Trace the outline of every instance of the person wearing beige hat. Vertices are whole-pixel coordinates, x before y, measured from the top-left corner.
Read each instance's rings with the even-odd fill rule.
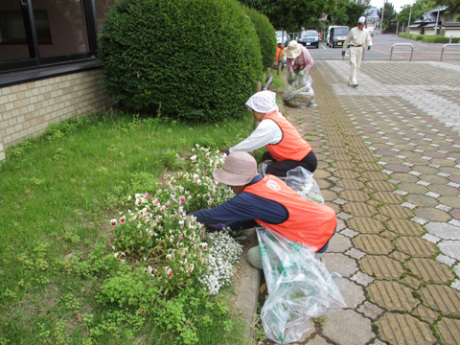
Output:
[[[316,169],[317,165],[317,159],[310,144],[304,139],[301,136],[296,129],[279,111],[276,101],[276,94],[271,91],[265,90],[256,93],[248,99],[245,105],[252,112],[254,119],[260,123],[249,137],[238,144],[230,148],[226,153],[231,153],[241,151],[248,152],[252,152],[265,146],[269,150],[262,155],[262,161],[270,160],[272,163],[268,165],[266,173],[283,177],[287,175],[287,171],[300,166],[313,173]]]
[[[235,152],[228,155],[221,169],[214,170],[213,175],[215,180],[228,186],[235,192],[235,197],[220,205],[213,208],[200,210],[191,214],[200,222],[216,229],[227,227],[235,230],[241,228],[250,228],[256,226],[263,226],[284,236],[288,239],[315,249],[315,251],[321,253],[325,251],[337,225],[337,218],[334,210],[326,205],[304,199],[280,179],[272,175],[267,175],[263,177],[258,173],[256,160],[247,152]],[[255,246],[248,254],[249,261],[254,267],[262,268],[259,249]]]
[[[288,43],[288,45],[285,49],[285,54],[287,61],[288,72],[298,74],[302,70],[309,71],[314,64],[314,61],[309,52],[303,45],[294,40],[293,40]]]

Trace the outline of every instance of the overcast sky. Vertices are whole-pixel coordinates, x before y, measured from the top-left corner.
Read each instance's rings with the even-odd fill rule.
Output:
[[[387,2],[392,3],[395,11],[398,13],[400,12],[402,7],[406,5],[410,5],[416,2],[414,1],[416,0],[387,0]],[[370,6],[376,7],[379,9],[383,7],[384,1],[385,0],[371,0],[370,4],[372,5]]]

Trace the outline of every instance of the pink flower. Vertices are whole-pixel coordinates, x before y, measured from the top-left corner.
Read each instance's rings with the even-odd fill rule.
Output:
[[[116,226],[117,224],[117,219],[111,219],[110,223],[111,223],[112,226]]]
[[[181,204],[182,203],[185,203],[186,200],[184,196],[180,196],[179,200]]]
[[[155,198],[152,202],[152,204],[156,205],[160,203],[159,202],[157,198]]]
[[[165,269],[165,273],[171,278],[173,276],[172,271],[172,269],[168,267]]]
[[[201,246],[203,250],[207,250],[207,243],[202,243]]]
[[[143,196],[146,198],[151,198],[151,195],[149,193],[145,193]]]
[[[120,223],[125,223],[126,219],[126,216],[124,216],[120,218]]]
[[[121,253],[116,252],[115,254],[114,252],[114,257],[117,259],[119,259],[121,255],[119,254]]]

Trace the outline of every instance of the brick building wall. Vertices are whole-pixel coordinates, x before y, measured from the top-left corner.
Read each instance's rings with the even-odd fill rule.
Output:
[[[5,159],[5,149],[26,139],[43,133],[49,124],[73,118],[96,111],[102,111],[111,107],[115,102],[106,95],[105,88],[103,84],[104,76],[102,68],[44,79],[6,87],[0,88],[0,161]]]

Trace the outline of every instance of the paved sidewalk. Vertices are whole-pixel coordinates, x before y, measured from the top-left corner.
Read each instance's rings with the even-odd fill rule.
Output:
[[[318,108],[286,109],[286,114],[304,136],[312,143],[320,163],[315,177],[322,190],[327,203],[337,211],[340,225],[326,253],[322,258],[330,272],[337,272],[343,277],[339,284],[348,307],[311,322],[310,331],[299,344],[322,345],[327,344],[351,345],[370,344],[374,345],[391,344],[410,345],[433,344],[452,345],[460,343],[460,69],[460,65],[444,63],[416,62],[383,62],[365,61],[359,75],[360,86],[355,89],[345,85],[350,71],[348,61],[317,61],[311,72]],[[273,344],[266,340],[260,344]]]

